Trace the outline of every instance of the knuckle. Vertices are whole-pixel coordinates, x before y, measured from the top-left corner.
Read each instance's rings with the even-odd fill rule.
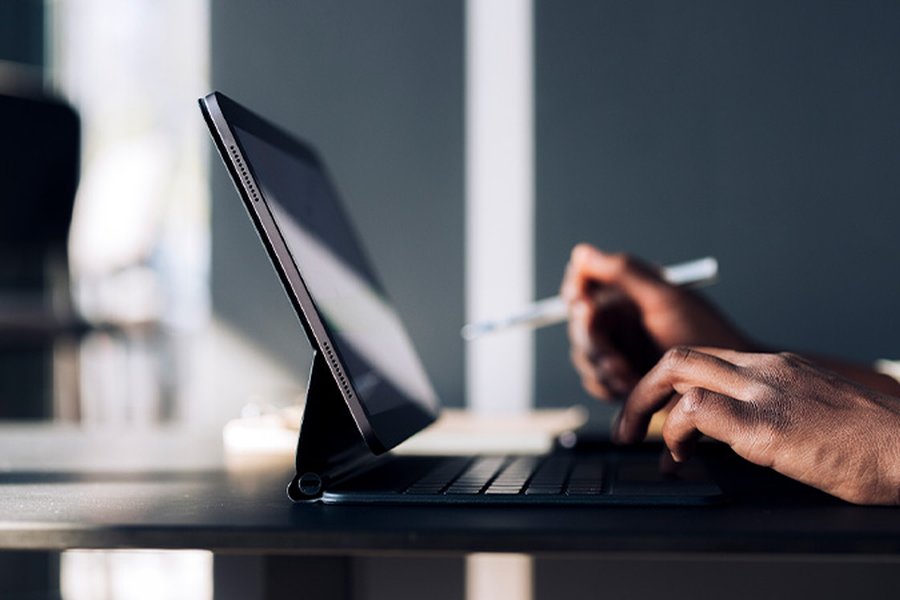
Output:
[[[791,355],[785,352],[781,352],[774,355],[773,363],[777,366],[782,367],[788,367],[791,363]]]
[[[766,354],[761,357],[760,358],[759,364],[764,370],[769,371],[775,370],[785,363],[785,359],[780,355],[782,354]]]
[[[782,370],[789,370],[798,367],[803,361],[799,355],[789,352],[781,352],[777,354],[776,353],[774,362],[775,366]]]
[[[779,387],[778,383],[780,379],[777,370],[770,365],[761,365],[761,368],[750,368],[743,366],[736,367],[736,372],[746,381],[743,385],[743,395],[747,398],[759,403],[767,403],[772,401],[778,397],[779,393]]]
[[[794,371],[811,366],[813,363],[806,358],[798,354],[791,352],[783,352],[778,355],[782,358],[784,367]]]
[[[667,350],[660,362],[661,366],[668,371],[673,371],[677,370],[683,365],[691,360],[696,351],[687,346],[677,346]]]
[[[791,359],[782,354],[774,354],[766,355],[760,363],[757,371],[753,373],[751,378],[759,384],[759,392],[765,396],[768,388],[777,387],[784,382],[789,377],[788,373],[792,370],[791,363]]]
[[[753,381],[745,386],[745,395],[758,404],[768,404],[778,397],[779,393],[779,388],[777,383],[777,379],[774,380],[765,379],[761,380]]]
[[[782,396],[795,385],[797,377],[802,374],[798,371],[802,368],[802,361],[797,355],[789,353],[779,353],[765,356],[757,369],[744,369],[748,376],[748,380],[752,382],[749,386],[749,396],[765,404],[777,402],[778,398]]]
[[[694,414],[700,411],[709,398],[709,392],[702,388],[693,387],[684,393],[679,401],[681,412],[688,414]]]

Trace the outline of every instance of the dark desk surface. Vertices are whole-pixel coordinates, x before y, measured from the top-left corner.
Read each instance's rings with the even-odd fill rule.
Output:
[[[496,551],[544,554],[599,554],[731,553],[860,554],[900,557],[900,509],[850,506],[772,475],[756,481],[753,489],[740,488],[741,474],[751,467],[724,463],[732,471],[736,495],[727,506],[696,508],[572,508],[550,511],[527,508],[433,508],[291,505],[283,491],[290,474],[289,465],[226,466],[218,436],[195,434],[178,430],[113,434],[56,426],[0,426],[0,549],[129,548],[199,548],[231,552],[345,554]]]

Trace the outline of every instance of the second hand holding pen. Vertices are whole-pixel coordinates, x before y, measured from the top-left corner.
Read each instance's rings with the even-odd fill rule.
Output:
[[[460,332],[465,340],[473,340],[487,334],[514,327],[524,327],[537,328],[563,322],[568,319],[568,302],[561,297],[557,296],[538,301],[511,315],[499,319],[482,321],[465,325]],[[694,286],[713,282],[718,274],[718,261],[711,256],[665,267],[661,269],[662,278],[670,284],[682,286]]]

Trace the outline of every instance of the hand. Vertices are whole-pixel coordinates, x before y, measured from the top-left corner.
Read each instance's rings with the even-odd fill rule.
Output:
[[[752,354],[720,349],[678,347],[667,352],[661,361],[640,381],[625,402],[614,436],[617,442],[630,443],[644,438],[651,415],[675,398],[663,428],[664,441],[677,462],[687,459],[701,433],[727,443],[742,457],[848,501],[863,504],[900,504],[900,400],[851,382],[794,354]]]
[[[569,333],[572,360],[586,390],[596,397],[607,400],[626,395],[667,349],[680,345],[709,345],[751,350],[753,345],[712,306],[696,293],[665,283],[657,269],[626,255],[604,253],[586,243],[574,247],[560,292],[570,304]]]

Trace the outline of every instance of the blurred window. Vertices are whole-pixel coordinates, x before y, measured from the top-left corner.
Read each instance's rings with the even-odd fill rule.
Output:
[[[193,328],[205,321],[209,307],[207,278],[209,251],[206,138],[195,100],[209,90],[209,0],[49,0],[47,15],[50,28],[49,67],[53,83],[80,113],[83,125],[82,176],[70,237],[70,255],[76,303],[87,318],[108,321],[158,321],[177,328]]]
[[[209,91],[209,0],[47,0],[48,64],[52,85],[77,108],[82,120],[82,175],[68,243],[76,305],[87,319],[129,327],[148,323],[176,334],[195,331],[208,321],[209,214],[207,184],[207,138],[195,99]],[[169,363],[142,338],[123,340],[99,334],[86,341],[81,352],[82,423],[140,424],[159,418],[164,389],[180,377]],[[212,596],[211,556],[206,553],[176,552],[77,552],[62,553],[61,588],[66,598],[208,598]],[[168,354],[178,355],[177,345],[168,345]]]

